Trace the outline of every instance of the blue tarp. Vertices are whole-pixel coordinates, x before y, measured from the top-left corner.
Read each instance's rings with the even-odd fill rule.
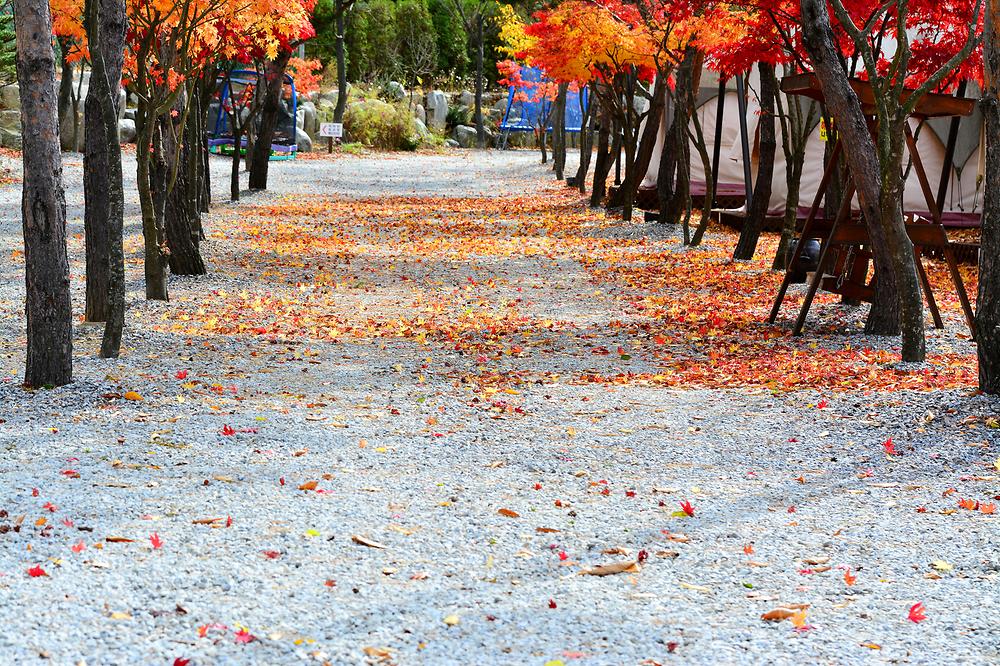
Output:
[[[509,90],[507,108],[505,115],[500,127],[501,131],[535,131],[539,122],[539,116],[545,117],[551,112],[552,100],[522,101],[517,97],[526,97],[530,99],[535,95],[535,87],[530,85],[526,87],[511,86]],[[570,90],[567,94],[565,121],[566,132],[579,132],[581,128],[582,114],[580,103],[580,92]],[[521,73],[521,77],[525,82],[534,83],[546,81],[542,73],[538,68],[524,68]],[[588,105],[587,90],[585,87],[583,93],[584,106]],[[546,129],[551,131],[552,127],[550,122]]]

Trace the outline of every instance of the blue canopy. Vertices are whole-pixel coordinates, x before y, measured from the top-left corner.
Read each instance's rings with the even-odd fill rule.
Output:
[[[549,100],[531,101],[535,91],[534,86],[529,85],[524,87],[510,86],[507,107],[500,127],[501,131],[534,131],[538,126],[540,117],[545,118],[550,114],[553,102]],[[580,132],[583,114],[580,102],[581,92],[569,90],[567,94],[565,114],[565,129],[569,132]],[[521,78],[528,83],[539,83],[547,81],[540,69],[525,67],[521,73]],[[589,102],[587,89],[582,90],[584,109]],[[551,121],[545,130],[552,130]],[[524,97],[529,98],[525,102]]]

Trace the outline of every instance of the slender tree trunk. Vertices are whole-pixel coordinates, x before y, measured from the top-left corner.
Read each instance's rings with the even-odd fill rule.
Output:
[[[553,114],[553,166],[557,180],[563,181],[566,159],[566,137],[565,118],[568,83],[559,83]]]
[[[481,10],[477,13],[476,24],[476,76],[474,102],[474,112],[477,135],[477,147],[483,150],[486,146],[486,136],[482,110],[482,101],[484,86],[483,66],[484,58],[484,43],[483,26],[484,18]]]
[[[867,333],[887,335],[902,331],[902,360],[907,361],[924,361],[925,352],[922,299],[913,250],[902,220],[902,191],[903,127],[906,119],[897,117],[879,124],[879,151],[877,151],[857,97],[850,86],[836,50],[825,0],[801,0],[804,43],[814,65],[828,109],[836,120],[836,131],[845,148],[844,152],[857,193],[872,245],[877,282],[874,300],[866,326]]]
[[[158,209],[162,208],[162,217],[169,249],[168,262],[171,273],[178,275],[202,275],[206,273],[206,267],[200,253],[200,222],[196,204],[196,192],[183,165],[192,158],[190,147],[184,141],[184,134],[179,126],[181,114],[176,118],[169,111],[158,117],[162,147],[162,159],[157,160],[154,181],[158,198]],[[173,108],[180,112],[188,101],[179,96]]]
[[[144,242],[144,270],[146,299],[151,300],[168,300],[167,283],[166,239],[162,216],[157,214],[157,205],[154,199],[154,188],[152,182],[154,159],[158,159],[157,155],[159,146],[157,122],[155,118],[149,117],[149,105],[140,99],[137,111],[137,125],[140,129],[137,144],[137,186],[139,195]]]
[[[575,179],[576,184],[581,194],[586,194],[586,181],[592,156],[593,148],[594,106],[593,102],[594,98],[593,92],[589,95],[590,103],[585,105],[585,89],[581,89],[579,95],[581,109],[580,156],[578,168]]]
[[[590,203],[591,207],[599,207],[606,193],[606,182],[610,167],[610,140],[612,128],[611,112],[608,103],[599,102],[599,111],[597,152],[594,170],[594,176]],[[593,99],[598,99],[596,94]]]
[[[986,124],[986,170],[984,188],[985,195],[979,265],[979,279],[976,318],[977,350],[979,361],[979,386],[982,391],[993,394],[1000,394],[1000,97],[1000,26],[997,22],[1000,17],[1000,0],[987,0],[984,33],[985,88],[981,106]]]
[[[772,186],[772,182],[777,144],[776,138],[775,111],[776,79],[773,65],[762,62],[757,65],[761,74],[760,93],[760,101],[758,171],[753,191],[754,196],[733,255],[733,260],[752,260],[767,215]]]
[[[107,358],[118,357],[123,332],[125,299],[123,241],[123,214],[124,202],[121,154],[118,132],[120,93],[125,41],[126,13],[124,0],[86,0],[85,11],[88,41],[91,46],[92,77],[85,103],[85,147],[84,160],[85,232],[87,277],[86,286],[86,320],[106,322],[100,356]]]
[[[250,168],[249,189],[254,190],[266,190],[271,147],[279,108],[286,68],[291,55],[291,51],[283,51],[273,60],[268,62],[265,68],[266,91],[261,113],[260,128],[254,144],[253,154],[248,156],[250,160]],[[343,97],[344,93],[338,93],[338,105]]]
[[[66,238],[66,213],[63,187],[55,75],[55,60],[51,43],[52,26],[49,4],[42,0],[14,0],[16,44],[16,68],[21,91],[21,116],[24,146],[23,154],[22,219],[25,253],[27,348],[25,383],[27,387],[58,386],[72,382],[72,318]]]
[[[345,17],[346,11],[343,0],[334,0],[336,7],[336,49],[338,93],[334,114],[334,122],[342,124],[347,102],[347,78],[345,44]]]
[[[61,73],[58,92],[58,117],[61,131],[69,123],[75,121],[71,117],[73,110],[72,103],[75,65],[67,59],[72,46],[72,40],[66,37],[57,37],[61,55],[60,64]],[[61,141],[72,139],[72,135],[68,136],[61,136]],[[67,144],[64,148],[68,150],[75,147]]]
[[[658,71],[654,85],[650,105],[646,115],[644,128],[639,143],[636,159],[637,189],[645,177],[655,149],[661,123],[661,119],[664,109],[667,90],[667,82],[671,75],[666,71]]]
[[[231,202],[238,202],[240,198],[239,179],[240,161],[242,134],[239,127],[234,122],[233,127],[234,149],[232,157],[230,186],[231,192]]]

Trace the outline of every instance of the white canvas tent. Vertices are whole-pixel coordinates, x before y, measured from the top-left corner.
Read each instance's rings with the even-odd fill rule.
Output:
[[[984,164],[981,115],[977,109],[972,116],[961,119],[953,164],[949,174],[949,181],[943,211],[961,213],[980,213],[982,206],[981,182]],[[744,183],[744,174],[737,94],[731,80],[726,87],[722,126],[718,183]],[[936,196],[945,159],[949,119],[935,119],[918,126],[917,121],[911,120],[923,164]],[[807,147],[800,189],[799,207],[808,207],[814,198],[822,176],[824,145],[818,126],[812,130]],[[710,156],[713,155],[717,121],[718,77],[707,69],[702,75],[702,85],[698,98],[698,113]],[[770,214],[780,216],[784,212],[787,193],[780,128],[776,128],[778,142],[769,208]],[[755,142],[760,108],[756,93],[759,88],[759,78],[755,70],[749,79],[747,118],[751,157],[751,173],[755,179],[757,170]],[[669,104],[668,112],[662,115],[656,146],[641,188],[655,188],[662,144],[670,119]],[[911,169],[908,175],[904,197],[904,209],[908,212],[925,212],[927,207],[916,176]],[[704,180],[705,176],[700,157],[692,145],[691,180]],[[978,90],[970,90],[966,96],[978,98]]]

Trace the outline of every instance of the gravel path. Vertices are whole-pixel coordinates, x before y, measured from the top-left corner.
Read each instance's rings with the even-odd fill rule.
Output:
[[[23,368],[23,262],[19,257],[19,185],[0,189],[0,663],[170,664],[180,657],[197,664],[339,664],[1000,663],[1000,515],[956,507],[960,497],[988,504],[999,492],[998,402],[965,390],[892,393],[690,389],[628,379],[665,371],[638,340],[627,288],[600,278],[567,247],[601,250],[600,240],[651,238],[631,248],[642,258],[676,245],[674,233],[602,218],[556,188],[533,152],[453,153],[306,160],[272,165],[273,192],[217,205],[206,221],[209,276],[171,279],[171,304],[143,303],[135,200],[128,221],[130,308],[123,358],[113,362],[95,359],[101,329],[81,324],[76,330],[76,382],[60,389],[28,393],[18,386]],[[66,162],[75,309],[82,312],[82,171],[79,155]],[[801,625],[763,622],[760,614],[788,604],[809,604]],[[224,200],[228,162],[213,162],[217,200]],[[580,573],[606,563],[622,563],[623,573],[597,577]],[[922,601],[927,621],[913,623],[907,613]],[[584,379],[617,373],[625,379],[607,384]],[[950,348],[963,342],[940,336],[931,345]],[[693,517],[675,515],[683,501],[693,504]],[[890,436],[899,455],[886,457],[882,445]]]

